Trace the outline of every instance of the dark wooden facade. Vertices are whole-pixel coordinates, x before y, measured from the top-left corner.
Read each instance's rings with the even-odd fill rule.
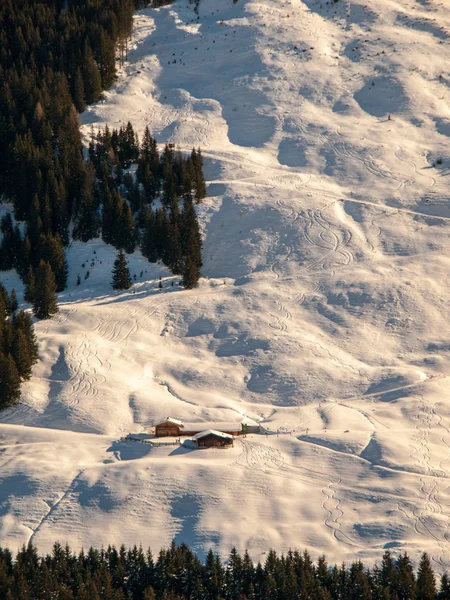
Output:
[[[183,434],[180,426],[169,421],[165,422],[159,424],[155,426],[155,437],[179,437]]]
[[[223,447],[233,447],[233,438],[225,438],[211,433],[197,440],[198,446],[200,448]]]

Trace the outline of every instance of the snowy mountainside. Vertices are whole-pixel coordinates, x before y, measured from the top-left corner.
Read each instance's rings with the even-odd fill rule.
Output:
[[[379,557],[384,548],[405,549],[414,557],[426,548],[440,570],[450,566],[449,528],[450,406],[447,396],[450,371],[450,329],[445,317],[448,298],[450,199],[448,189],[450,162],[449,56],[450,10],[435,0],[324,3],[312,0],[278,2],[200,0],[198,20],[192,5],[180,0],[168,7],[140,11],[136,16],[132,51],[115,87],[82,115],[83,131],[88,141],[91,127],[118,127],[130,120],[141,134],[147,124],[160,143],[172,142],[185,151],[201,146],[209,196],[198,208],[204,235],[204,276],[198,289],[182,292],[169,272],[135,254],[129,258],[134,290],[117,294],[109,287],[115,251],[98,241],[69,247],[70,286],[60,297],[61,313],[53,320],[36,324],[41,356],[19,406],[1,414],[0,543],[14,547],[31,540],[46,551],[55,539],[78,546],[118,543],[151,545],[155,550],[173,539],[189,542],[201,555],[209,546],[226,555],[233,544],[260,559],[269,548],[308,547],[314,555],[325,552],[330,560]],[[270,434],[237,440],[232,450],[192,451],[119,442],[121,435],[141,432],[167,414],[189,421],[232,420],[245,417],[261,422]],[[17,282],[14,272],[2,277],[11,288]]]

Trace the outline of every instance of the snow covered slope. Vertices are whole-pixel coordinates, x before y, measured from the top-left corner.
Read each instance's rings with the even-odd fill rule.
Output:
[[[61,296],[60,316],[37,324],[41,359],[24,391],[23,404],[0,415],[0,543],[15,547],[31,539],[45,552],[56,539],[78,547],[111,543],[152,545],[155,550],[174,539],[188,542],[202,555],[209,546],[226,555],[233,544],[260,559],[269,548],[308,547],[314,555],[325,552],[330,560],[379,557],[384,548],[405,549],[413,556],[428,549],[439,569],[450,567],[450,407],[449,244],[450,104],[450,9],[436,0],[342,0],[338,1],[200,0],[198,20],[191,4],[178,0],[173,5],[136,14],[133,49],[115,87],[82,116],[87,140],[92,125],[118,127],[130,119],[141,133],[147,124],[159,142],[175,142],[183,151],[202,146],[209,196],[199,207],[204,236],[204,277],[198,290],[181,291],[170,274],[136,254],[129,259],[136,282],[131,293],[112,293],[109,283],[114,251],[98,242],[70,247],[70,286]],[[117,441],[125,433],[146,431],[153,422],[168,415],[191,421],[235,420],[244,416],[261,421],[270,434],[239,439],[232,450],[193,451]],[[3,278],[14,285],[14,273]],[[165,287],[156,289],[160,274]]]

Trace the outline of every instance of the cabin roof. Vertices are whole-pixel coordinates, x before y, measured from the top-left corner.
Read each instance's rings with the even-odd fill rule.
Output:
[[[184,427],[184,423],[180,420],[170,417],[166,417],[166,418],[156,423],[155,426],[162,425],[166,423],[168,423],[176,425],[180,427]]]
[[[225,439],[233,439],[233,436],[223,432],[211,429],[207,429],[207,430],[201,432],[193,436],[197,440],[207,436],[211,435]]]
[[[225,432],[240,432],[242,429],[242,422],[229,423],[231,422],[203,422],[189,423],[185,422],[184,427],[185,431],[198,431],[211,430]]]

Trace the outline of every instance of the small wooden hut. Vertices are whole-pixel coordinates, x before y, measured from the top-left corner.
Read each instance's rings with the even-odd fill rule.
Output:
[[[166,437],[171,436],[179,437],[183,434],[182,430],[183,426],[183,422],[179,420],[175,419],[171,417],[167,417],[167,418],[160,422],[155,425],[155,437]]]
[[[209,429],[201,432],[193,436],[193,439],[197,442],[198,448],[225,447],[232,447],[233,445],[234,439],[232,435],[218,431]]]
[[[237,436],[243,433],[242,422],[197,422],[191,423],[182,421],[169,416],[157,423],[154,427],[155,437],[167,437],[194,436],[199,433],[208,430],[216,431],[228,434],[232,436]]]

